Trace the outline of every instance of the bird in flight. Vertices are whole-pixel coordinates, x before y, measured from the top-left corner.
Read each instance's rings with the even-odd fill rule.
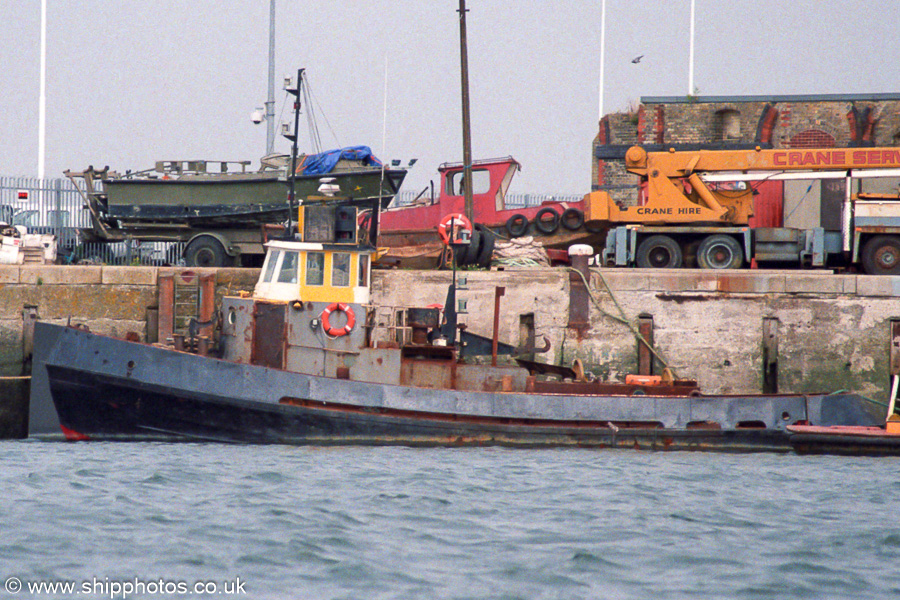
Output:
[[[636,64],[640,62],[644,55],[641,55],[633,59],[632,59],[631,63]]]

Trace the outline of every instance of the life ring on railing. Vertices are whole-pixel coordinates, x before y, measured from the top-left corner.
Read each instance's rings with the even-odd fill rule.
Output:
[[[355,315],[352,309],[348,304],[342,303],[332,303],[322,311],[320,318],[322,322],[322,326],[325,333],[333,337],[339,337],[349,334],[355,326]],[[346,315],[347,321],[346,325],[341,328],[335,328],[330,325],[330,315],[336,311],[343,311]]]
[[[471,222],[461,213],[452,213],[445,216],[441,221],[437,227],[438,233],[444,244],[449,244],[451,235],[449,229],[451,221],[454,223],[454,226],[458,226],[469,231],[471,236],[473,229]]]

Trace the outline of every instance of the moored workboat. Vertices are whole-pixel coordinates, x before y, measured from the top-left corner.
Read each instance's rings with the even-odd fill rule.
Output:
[[[296,236],[270,242],[266,261],[253,295],[224,298],[216,341],[200,335],[178,347],[116,339],[75,328],[38,323],[35,332],[33,403],[52,400],[63,432],[71,439],[112,440],[200,440],[256,443],[565,446],[737,451],[790,451],[789,425],[874,427],[884,422],[883,410],[855,394],[702,395],[693,381],[663,378],[619,383],[592,381],[580,371],[526,362],[514,365],[482,364],[472,359],[485,340],[459,334],[453,284],[443,307],[374,307],[368,294],[373,247],[357,240],[355,207],[323,205],[302,207]],[[498,342],[496,353],[517,351]]]

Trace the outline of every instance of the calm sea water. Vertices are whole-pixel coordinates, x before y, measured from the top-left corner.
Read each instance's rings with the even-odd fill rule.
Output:
[[[191,585],[192,597],[292,598],[297,599],[574,598],[673,599],[696,598],[900,598],[900,459],[559,450],[360,448],[323,448],[262,446],[69,443],[30,441],[0,442],[0,598],[181,597],[174,585]],[[44,593],[33,586],[41,582],[72,583],[80,593]]]

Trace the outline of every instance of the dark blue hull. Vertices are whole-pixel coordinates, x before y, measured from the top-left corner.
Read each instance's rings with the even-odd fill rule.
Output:
[[[422,389],[318,377],[223,361],[97,335],[74,329],[38,323],[35,332],[35,384],[32,393],[33,409],[50,398],[62,430],[69,439],[199,441],[302,444],[567,446],[664,450],[768,451],[785,452],[792,450],[784,424],[799,421],[821,424],[877,425],[879,416],[864,399],[853,395],[809,395],[693,397],[613,396],[473,392]]]

